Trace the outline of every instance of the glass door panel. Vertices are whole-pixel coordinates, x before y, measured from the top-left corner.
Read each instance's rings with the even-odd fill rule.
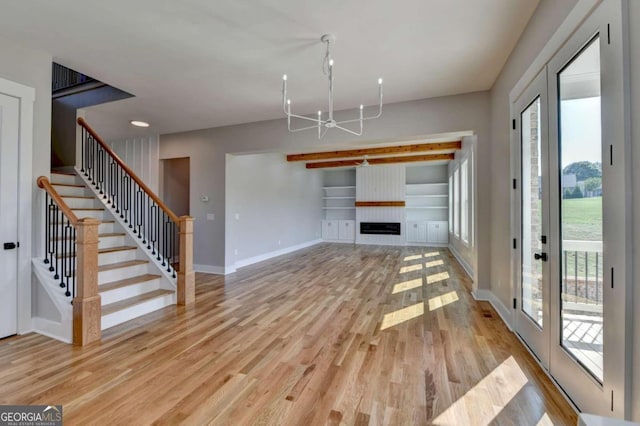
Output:
[[[542,155],[541,145],[540,96],[521,113],[521,171],[522,189],[521,206],[522,218],[521,223],[522,227],[521,294],[521,310],[539,327],[543,327],[543,279],[541,258],[543,249],[541,240],[542,234]]]
[[[560,344],[580,364],[602,384],[603,378],[603,257],[602,161],[600,70],[600,57],[599,40],[597,36],[575,56],[558,74],[559,120],[559,131],[560,201],[560,257],[559,262],[561,289],[560,305],[561,327]]]

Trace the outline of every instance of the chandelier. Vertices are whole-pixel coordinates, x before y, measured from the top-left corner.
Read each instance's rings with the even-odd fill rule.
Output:
[[[291,99],[287,98],[287,74],[283,75],[282,96],[283,109],[287,117],[288,130],[291,132],[296,132],[313,129],[317,129],[318,135],[318,139],[322,139],[329,128],[336,128],[357,136],[361,136],[363,132],[363,121],[381,117],[383,102],[383,82],[382,78],[378,78],[379,98],[378,114],[370,116],[364,116],[364,104],[359,105],[359,118],[337,121],[334,118],[334,111],[333,107],[334,99],[334,79],[333,75],[334,61],[331,57],[331,46],[335,41],[335,37],[331,34],[326,34],[321,37],[320,41],[326,45],[326,52],[323,61],[322,67],[323,73],[328,77],[329,98],[327,115],[323,117],[323,112],[319,110],[316,118],[293,114],[291,111]],[[296,128],[291,128],[292,117],[293,118],[315,123],[306,127]],[[351,123],[359,123],[359,132],[342,126]]]

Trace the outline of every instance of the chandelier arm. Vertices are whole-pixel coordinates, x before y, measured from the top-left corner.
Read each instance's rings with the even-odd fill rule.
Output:
[[[361,136],[362,134],[362,129],[359,133],[346,128],[340,126],[336,124],[336,126],[335,127],[339,129],[354,135],[357,136]]]
[[[317,123],[320,121],[316,118],[312,118],[304,116],[294,114],[290,113],[287,113],[288,117],[296,118],[314,122]],[[323,125],[327,122],[325,121],[321,121],[319,122]]]
[[[313,125],[315,126],[309,126],[301,128],[295,129],[293,129],[290,127],[287,129],[291,132],[297,132],[312,129],[316,129],[317,127],[317,125]]]

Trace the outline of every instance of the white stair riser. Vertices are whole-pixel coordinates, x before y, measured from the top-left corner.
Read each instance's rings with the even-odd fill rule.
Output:
[[[115,247],[127,245],[125,243],[125,236],[110,236],[108,237],[100,237],[99,240],[99,249]]]
[[[155,311],[171,305],[174,303],[174,294],[169,294],[167,295],[158,297],[130,307],[107,315],[102,315],[102,330],[104,330],[130,320]]]
[[[78,187],[60,186],[54,185],[54,188],[58,194],[62,196],[66,195],[85,196],[89,196],[93,195],[90,190],[84,187]]]
[[[74,214],[80,219],[81,218],[93,218],[101,221],[106,219],[107,218],[107,214],[106,212],[102,210],[98,211],[92,210],[74,210]]]
[[[98,228],[99,235],[101,233],[112,233],[116,232],[115,229],[115,223],[101,223]]]
[[[148,264],[142,264],[121,268],[105,271],[98,272],[98,283],[104,283],[111,282],[134,277],[135,276],[143,275],[149,272]]]
[[[66,175],[54,173],[51,173],[50,178],[50,182],[52,183],[71,184],[83,184],[83,183],[80,178],[75,175]]]
[[[70,198],[63,196],[64,201],[71,209],[82,208],[92,208],[103,207],[98,201],[93,198],[92,199],[84,198]]]
[[[161,288],[160,279],[151,280],[124,287],[108,291],[100,291],[101,301],[102,306],[140,295],[152,291],[157,290]]]
[[[114,252],[102,253],[98,254],[98,264],[99,266],[128,261],[137,259],[137,249],[135,250],[126,250]]]

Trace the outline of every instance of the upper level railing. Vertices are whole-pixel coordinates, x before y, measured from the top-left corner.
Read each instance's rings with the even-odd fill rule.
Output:
[[[115,213],[150,252],[172,278],[177,278],[178,296],[178,303],[185,304],[192,302],[194,298],[193,246],[193,218],[186,216],[178,217],[171,210],[100,137],[83,118],[77,118],[82,130],[82,137],[80,151],[80,171],[91,183],[107,205],[112,207]]]
[[[56,63],[53,63],[52,74],[52,92],[54,92],[78,86],[86,83],[95,82],[96,80],[88,76],[68,68]]]
[[[101,303],[98,291],[97,273],[98,261],[98,231],[99,221],[91,218],[78,219],[46,177],[40,176],[37,181],[38,186],[45,191],[45,257],[44,261],[55,280],[64,291],[65,296],[72,298],[73,310],[73,344],[84,345],[100,339],[101,333]]]

